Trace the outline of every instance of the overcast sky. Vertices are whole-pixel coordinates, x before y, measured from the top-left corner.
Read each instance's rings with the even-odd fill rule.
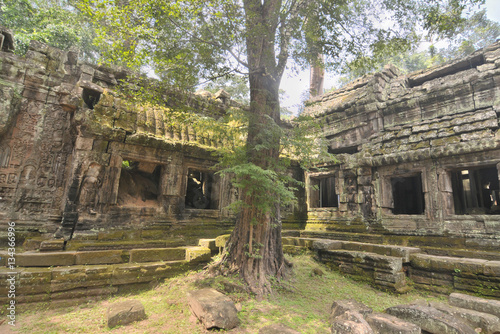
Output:
[[[281,87],[285,92],[281,102],[282,106],[287,108],[295,113],[297,112],[298,108],[302,103],[302,97],[307,93],[309,86],[309,71],[304,71],[297,74],[286,71],[282,80]],[[500,22],[500,0],[486,0],[487,17],[491,20]],[[327,73],[325,80],[325,89],[330,89],[335,83],[335,77],[332,75]]]

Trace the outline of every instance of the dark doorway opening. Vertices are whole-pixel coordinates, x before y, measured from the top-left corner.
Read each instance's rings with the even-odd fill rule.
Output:
[[[391,178],[391,182],[393,199],[393,214],[423,214],[425,210],[425,205],[424,194],[422,188],[422,183],[421,174],[407,177],[399,177]]]
[[[466,169],[451,172],[453,196],[455,210],[455,214],[500,214],[500,207],[499,209],[500,199],[498,172],[497,167],[493,167]]]
[[[217,190],[214,180],[215,178],[213,173],[192,169],[188,169],[188,176],[185,202],[186,208],[205,209],[218,209]]]
[[[318,208],[339,207],[339,200],[335,190],[335,177],[331,176],[330,177],[316,178],[310,178],[312,188],[310,192],[311,197],[310,202],[311,208]]]

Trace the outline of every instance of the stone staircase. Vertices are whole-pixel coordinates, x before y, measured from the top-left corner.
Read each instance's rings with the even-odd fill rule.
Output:
[[[23,252],[16,249],[16,299],[17,303],[32,302],[49,302],[53,303],[78,302],[149,287],[164,279],[197,267],[209,261],[211,256],[219,252],[225,245],[228,235],[222,235],[215,239],[199,239],[196,245],[187,245],[186,239],[160,234],[156,231],[109,231],[95,235],[80,236],[67,242],[60,240],[26,239]],[[370,282],[379,289],[403,293],[414,287],[444,294],[457,291],[478,293],[484,296],[500,297],[500,260],[495,252],[472,252],[464,250],[449,250],[454,256],[443,256],[435,248],[430,255],[423,248],[387,245],[354,241],[298,237],[296,232],[288,231],[282,239],[285,252],[293,254],[309,250],[314,251],[317,260],[348,275]],[[7,293],[7,280],[10,270],[5,270],[7,263],[7,251],[0,252],[0,281],[0,302],[5,304]],[[143,238],[133,239],[138,232]],[[477,254],[480,258],[470,258]]]
[[[7,299],[9,288],[7,279],[14,275],[16,299],[16,303],[48,303],[52,306],[62,306],[70,304],[78,304],[97,299],[110,297],[115,294],[124,293],[152,287],[165,279],[199,267],[207,263],[218,250],[215,245],[215,239],[201,239],[197,246],[186,246],[182,240],[175,242],[169,239],[161,240],[127,240],[113,241],[109,240],[68,242],[66,246],[67,250],[61,250],[65,241],[58,240],[28,241],[27,246],[39,245],[38,250],[27,250],[15,254],[15,269],[7,268],[7,252],[0,252],[0,305],[8,305],[9,300]]]

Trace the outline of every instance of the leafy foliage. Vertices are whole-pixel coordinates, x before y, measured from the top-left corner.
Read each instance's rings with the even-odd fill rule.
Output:
[[[202,80],[212,80],[235,73],[248,73],[253,70],[248,60],[248,35],[268,34],[263,26],[254,26],[251,31],[247,23],[254,19],[246,14],[244,4],[252,1],[215,0],[211,1],[181,0],[166,2],[159,0],[79,0],[79,7],[96,25],[98,37],[95,41],[104,51],[105,61],[133,67],[144,66],[164,80],[186,87],[192,87]],[[459,32],[471,22],[464,17],[482,0],[460,0],[404,1],[392,0],[370,1],[366,0],[348,1],[271,1],[263,1],[263,8],[273,8],[277,17],[275,26],[270,27],[274,36],[268,36],[276,46],[276,65],[282,68],[289,57],[293,57],[298,65],[305,67],[318,60],[318,54],[327,54],[325,66],[340,69],[364,68],[370,69],[391,55],[409,50],[421,40],[421,35],[434,36],[451,36]]]
[[[248,80],[245,76],[233,74],[229,74],[222,77],[217,78],[213,81],[209,81],[203,88],[211,93],[215,93],[222,89],[228,92],[232,99],[242,104],[247,105],[249,104],[249,93]]]
[[[40,41],[61,49],[66,50],[73,46],[81,49],[81,57],[87,61],[95,62],[98,56],[98,50],[93,43],[94,36],[94,32],[89,23],[80,14],[73,5],[71,0],[2,0],[0,3],[0,23],[6,27],[13,30],[15,35],[15,52],[23,56],[27,51],[30,40]]]
[[[343,71],[343,76],[340,81],[342,83],[347,83],[367,73],[379,71],[387,64],[392,64],[398,67],[403,73],[407,73],[441,64],[452,59],[463,57],[473,52],[478,49],[493,43],[500,34],[500,24],[486,18],[486,10],[482,10],[465,19],[460,19],[453,27],[453,34],[448,33],[443,36],[436,34],[437,41],[429,46],[427,50],[419,51],[414,48],[401,51],[394,48],[388,56],[384,56],[380,53],[376,53],[371,57],[362,57],[354,60],[347,65]],[[435,47],[444,44],[448,45],[445,47]]]

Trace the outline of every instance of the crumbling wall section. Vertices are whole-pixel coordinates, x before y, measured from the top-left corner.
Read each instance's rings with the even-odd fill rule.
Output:
[[[316,191],[308,188],[309,215],[307,229],[335,232],[379,233],[383,235],[450,236],[460,239],[459,243],[468,246],[494,248],[500,245],[500,214],[496,192],[499,178],[492,176],[496,170],[500,176],[500,43],[498,42],[467,57],[436,67],[401,76],[392,66],[387,66],[382,72],[366,76],[337,91],[332,92],[309,102],[305,110],[322,124],[322,133],[328,142],[330,152],[336,155],[339,163],[324,164],[323,169],[306,174],[306,181],[333,176],[335,180],[335,193],[340,195],[338,207],[319,208],[311,203]],[[474,190],[456,189],[461,181],[464,187],[478,187]],[[413,194],[401,201],[400,197],[410,192]],[[475,176],[469,181],[468,173]],[[345,175],[351,176],[348,183]]]
[[[73,145],[71,126],[72,113],[75,109],[77,100],[71,100],[81,73],[76,66],[77,58],[76,52],[65,52],[33,41],[26,56],[22,58],[6,51],[0,52],[0,89],[2,93],[0,105],[0,226],[9,221],[15,221],[19,230],[30,234],[35,231],[54,232],[60,219],[61,212]],[[24,233],[19,233],[21,240]]]
[[[32,40],[25,58],[16,56],[6,48],[0,55],[0,227],[11,221],[16,223],[18,244],[28,237],[47,236],[70,239],[76,234],[91,232],[95,234],[101,229],[139,229],[152,224],[171,226],[177,222],[194,223],[207,220],[214,226],[222,220],[231,221],[231,214],[221,209],[235,198],[230,181],[217,179],[217,187],[226,187],[212,192],[222,199],[215,201],[219,210],[192,211],[184,211],[188,173],[190,169],[209,172],[218,159],[211,154],[216,146],[225,144],[212,133],[196,131],[190,123],[179,123],[168,115],[181,106],[215,120],[225,114],[228,107],[236,105],[223,93],[207,96],[185,95],[178,99],[180,92],[165,92],[165,108],[157,108],[122,98],[115,91],[116,85],[130,74],[123,70],[107,68],[79,63],[77,50],[63,51]],[[135,174],[149,185],[129,184],[128,190],[133,193],[137,187],[149,188],[156,197],[152,199],[140,193],[136,205],[124,207],[118,199],[122,171],[130,161],[139,171]],[[156,175],[148,181],[147,175]]]

